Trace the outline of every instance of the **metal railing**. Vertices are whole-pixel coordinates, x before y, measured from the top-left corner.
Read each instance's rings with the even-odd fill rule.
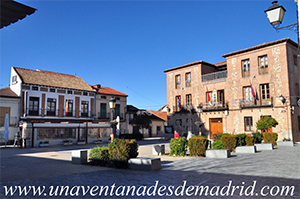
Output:
[[[273,97],[266,99],[240,99],[240,107],[244,108],[247,107],[264,106],[272,106],[273,104]]]
[[[202,82],[211,81],[219,79],[227,78],[227,70],[223,71],[221,71],[207,74],[203,75],[201,75],[202,81]]]
[[[204,110],[208,110],[221,109],[228,108],[228,102],[220,101],[215,101],[217,102],[209,101],[211,102],[201,103],[202,105],[202,109]]]
[[[267,74],[268,72],[268,66],[258,66],[259,73],[260,75],[263,74]]]

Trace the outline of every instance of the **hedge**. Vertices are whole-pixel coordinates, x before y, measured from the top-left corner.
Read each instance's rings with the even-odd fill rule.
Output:
[[[208,146],[208,139],[204,137],[200,137],[194,136],[196,137],[193,137],[188,140],[188,144],[190,155],[191,156],[205,156],[205,152]]]
[[[238,138],[238,146],[245,146],[246,144],[246,140],[245,140],[247,136],[248,135],[244,133],[242,134],[237,134]]]
[[[262,137],[263,137],[262,133],[258,132],[253,132],[255,133],[252,133],[254,140],[254,144],[260,144],[262,141]]]
[[[246,142],[246,146],[253,146],[254,144],[254,137],[248,135],[245,140]]]
[[[221,140],[217,140],[213,142],[212,145],[212,149],[224,149],[224,146]]]
[[[276,142],[278,138],[278,134],[277,133],[273,133],[265,132],[263,135],[264,144],[265,143],[271,143],[275,146],[277,146],[277,142]]]
[[[105,166],[108,164],[109,160],[108,151],[108,147],[102,146],[104,147],[96,147],[92,148],[90,154],[89,153],[89,158],[91,161],[90,163],[94,165]]]
[[[182,138],[172,138],[170,142],[170,155],[183,156],[187,155],[186,154],[187,143],[187,139],[184,137],[180,137]]]
[[[237,135],[223,135],[221,139],[225,149],[231,149],[229,150],[234,151],[237,145],[238,138]]]

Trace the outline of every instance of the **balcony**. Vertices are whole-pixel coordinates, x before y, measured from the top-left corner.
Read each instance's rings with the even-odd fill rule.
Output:
[[[257,100],[253,99],[250,100],[246,99],[240,99],[240,108],[251,108],[268,107],[272,107],[273,105],[273,97],[272,97],[268,99],[261,99]]]
[[[202,81],[202,82],[213,81],[224,79],[228,78],[227,77],[227,70],[225,71],[221,71],[207,74],[203,75],[201,75]]]
[[[228,102],[226,101],[227,102],[221,101],[217,102],[211,102],[201,103],[203,112],[216,111],[221,111],[228,110]]]
[[[259,74],[262,75],[263,74],[267,74],[268,72],[268,66],[258,66]]]

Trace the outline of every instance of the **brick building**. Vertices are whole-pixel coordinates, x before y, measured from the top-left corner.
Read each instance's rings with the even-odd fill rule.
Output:
[[[298,44],[288,38],[286,38],[237,51],[223,55],[226,61],[213,64],[202,61],[196,61],[188,64],[173,68],[164,71],[167,77],[167,104],[169,108],[168,117],[168,124],[183,135],[189,131],[196,135],[200,131],[211,139],[214,134],[226,132],[229,133],[250,133],[256,130],[256,122],[263,116],[271,116],[277,120],[279,124],[274,128],[268,130],[279,134],[278,140],[289,138],[295,141],[300,141],[300,96],[299,92],[300,76],[300,63],[297,54]],[[197,113],[197,108],[199,104],[203,107],[201,113]],[[285,97],[285,102],[280,101],[279,96]]]

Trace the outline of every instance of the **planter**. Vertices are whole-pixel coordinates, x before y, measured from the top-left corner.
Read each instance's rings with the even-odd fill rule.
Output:
[[[238,146],[240,147],[236,147],[235,151],[237,152],[235,153],[256,153],[256,146]]]
[[[87,143],[84,141],[78,141],[77,144],[80,145],[85,145]]]
[[[257,144],[253,145],[255,146],[257,151],[269,150],[273,150],[273,144],[271,143],[264,143],[262,144]]]
[[[152,148],[152,155],[161,155],[165,154],[165,145],[153,145]]]
[[[102,140],[95,140],[94,142],[95,144],[99,144],[102,143]]]
[[[150,171],[159,170],[161,169],[161,159],[159,158],[148,158],[141,157],[137,158],[133,158],[129,159],[128,163],[129,169],[138,170]]]
[[[230,150],[228,149],[215,149],[217,150],[209,149],[211,150],[206,150],[206,157],[209,158],[228,158],[230,155]]]
[[[293,147],[294,146],[294,142],[292,141],[278,141],[277,144],[277,146],[289,146]]]
[[[73,144],[72,141],[73,140],[63,140],[63,144],[64,146],[68,146]]]
[[[49,141],[40,141],[39,146],[40,147],[49,147]]]
[[[72,164],[87,164],[88,160],[88,150],[73,150],[72,153]]]

